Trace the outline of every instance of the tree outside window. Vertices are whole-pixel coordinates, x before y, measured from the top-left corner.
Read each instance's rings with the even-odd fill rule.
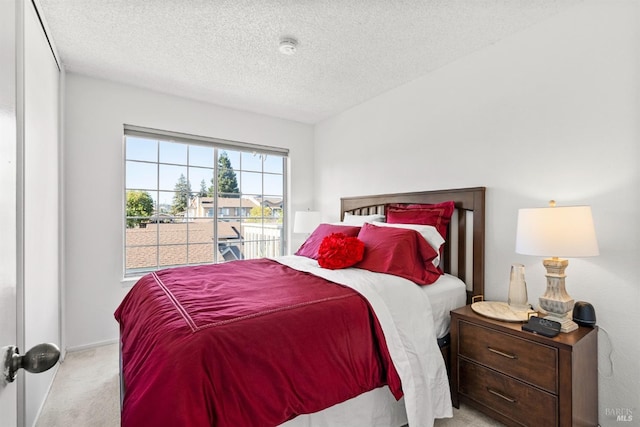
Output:
[[[153,199],[149,193],[145,191],[135,191],[131,190],[126,192],[126,206],[127,228],[139,227],[146,217],[150,217],[153,213],[154,209],[154,203]],[[144,216],[145,218],[139,218]]]
[[[240,193],[237,180],[237,177],[227,153],[223,150],[218,157],[218,171],[217,176],[218,194],[224,197],[240,197]],[[213,184],[209,189],[209,196],[215,196],[215,189]],[[212,185],[213,183],[213,177],[212,179]]]
[[[177,183],[174,188],[175,193],[173,197],[173,201],[171,209],[172,214],[176,215],[184,213],[189,205],[191,194],[191,186],[183,174],[181,174]]]

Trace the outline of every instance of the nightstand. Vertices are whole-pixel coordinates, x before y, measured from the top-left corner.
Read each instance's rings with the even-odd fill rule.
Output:
[[[451,386],[453,404],[457,409],[461,401],[483,412],[508,426],[574,427],[579,426],[592,427],[598,425],[597,340],[597,328],[582,327],[570,333],[560,333],[557,337],[548,338],[521,330],[522,323],[508,323],[484,317],[474,313],[469,305],[451,312]]]

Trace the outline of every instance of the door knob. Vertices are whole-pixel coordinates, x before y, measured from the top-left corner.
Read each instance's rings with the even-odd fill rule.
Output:
[[[27,372],[36,373],[43,372],[51,368],[58,362],[60,355],[60,350],[55,344],[49,343],[42,343],[33,347],[23,355],[19,355],[19,349],[14,346],[8,346],[3,348],[4,356],[3,372],[6,382],[14,382],[17,371],[23,367]]]

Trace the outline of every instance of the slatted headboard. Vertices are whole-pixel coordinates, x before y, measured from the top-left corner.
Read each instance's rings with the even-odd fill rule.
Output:
[[[479,187],[470,188],[404,193],[341,198],[341,220],[347,212],[358,215],[379,214],[384,214],[386,204],[408,204],[412,203],[431,204],[453,200],[457,208],[449,228],[443,255],[443,270],[447,273],[455,275],[467,284],[467,302],[470,303],[473,296],[484,295],[484,254],[485,232],[485,187]]]

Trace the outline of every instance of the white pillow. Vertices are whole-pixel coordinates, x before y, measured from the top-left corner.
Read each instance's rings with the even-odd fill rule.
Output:
[[[354,215],[346,212],[343,221],[344,224],[360,226],[367,222],[372,222],[376,225],[385,220],[385,216],[380,214],[364,215]]]
[[[392,224],[386,223],[376,222],[372,225],[387,227],[391,227],[407,229],[411,229],[417,231],[438,254],[438,255],[433,261],[434,266],[438,267],[440,260],[440,247],[444,244],[445,240],[435,227],[429,225],[411,224],[398,224],[394,223]]]

